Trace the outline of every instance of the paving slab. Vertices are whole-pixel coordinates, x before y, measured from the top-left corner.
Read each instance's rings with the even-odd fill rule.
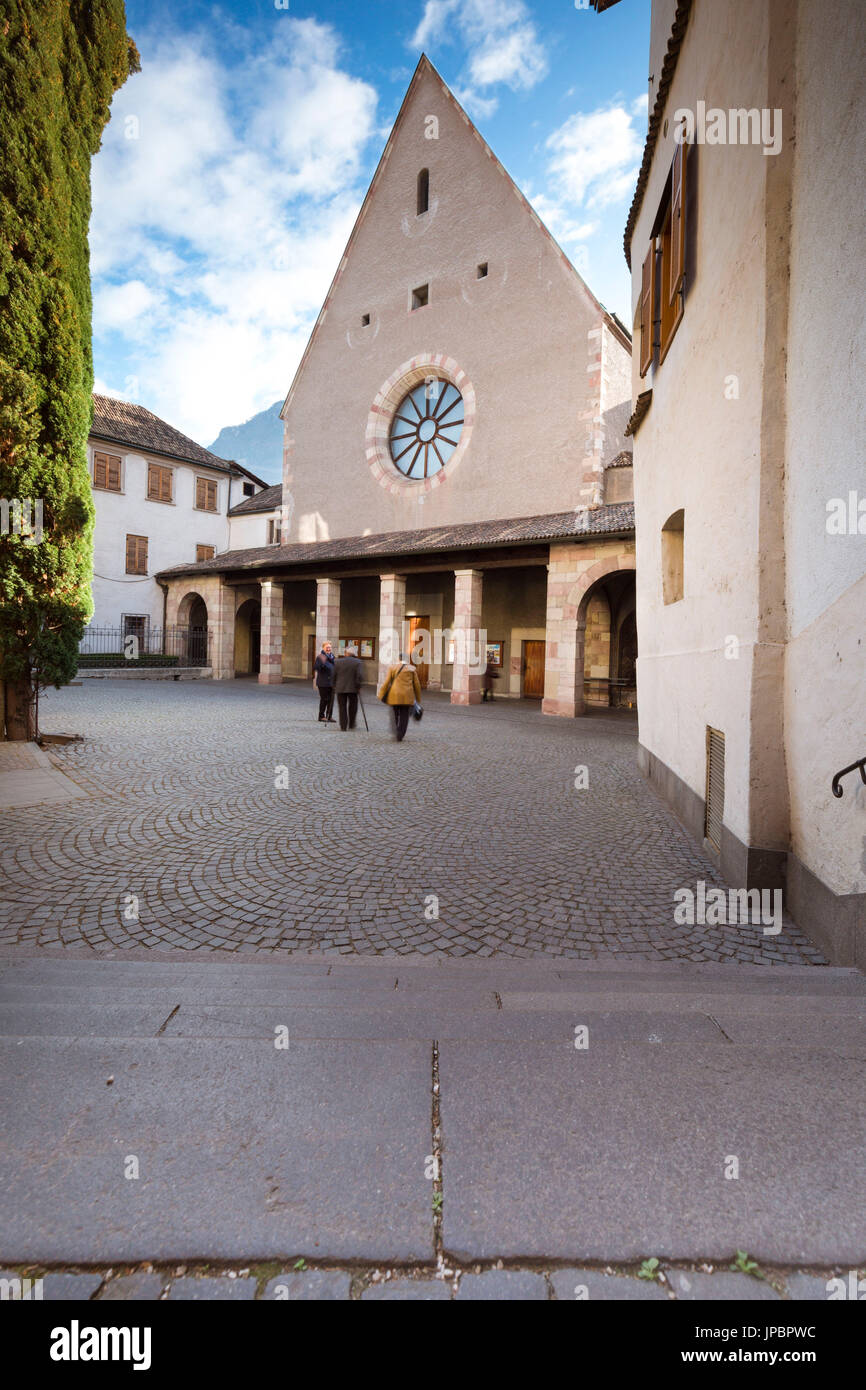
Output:
[[[48,1301],[90,1300],[102,1284],[102,1276],[97,1274],[83,1273],[52,1273],[45,1274],[43,1281],[43,1299]]]
[[[834,1289],[828,1290],[829,1279],[821,1276],[816,1276],[800,1272],[788,1275],[786,1282],[788,1297],[795,1301],[817,1301],[824,1302],[829,1300]],[[848,1292],[848,1280],[846,1275],[843,1279],[846,1296]]]
[[[239,1278],[232,1280],[226,1277],[212,1278],[203,1276],[198,1278],[192,1277],[182,1277],[171,1282],[168,1296],[168,1300],[205,1301],[248,1301],[255,1299],[257,1284],[256,1280],[251,1278]]]
[[[249,1041],[162,1039],[81,1040],[61,1047],[49,1040],[0,1041],[0,1101],[7,1135],[0,1145],[0,1258],[15,1264],[31,1261],[133,1263],[145,1260],[206,1258],[251,1260],[296,1255],[397,1260],[432,1258],[429,1186],[422,1167],[430,1146],[431,1053],[426,1043],[299,1041],[287,1051]],[[131,1156],[138,1160],[139,1179],[125,1177]]]
[[[635,1276],[607,1276],[601,1270],[572,1268],[552,1270],[549,1276],[557,1299],[563,1301],[671,1301],[667,1287],[655,1280],[641,1279]]]
[[[392,1279],[368,1285],[361,1294],[361,1301],[450,1301],[452,1297],[452,1285],[444,1280],[430,1279],[422,1280]]]
[[[55,769],[33,768],[19,771],[0,771],[0,809],[27,808],[47,803],[57,804],[89,796],[87,791],[79,786],[63,773]]]
[[[168,1281],[166,1277],[154,1273],[136,1272],[129,1275],[121,1276],[108,1280],[104,1285],[99,1297],[99,1301],[158,1301],[162,1291]]]
[[[676,1270],[667,1272],[678,1301],[780,1301],[780,1295],[768,1282],[743,1274],[721,1270],[711,1273]]]
[[[25,1038],[42,1037],[64,1038],[123,1037],[154,1037],[171,1013],[171,1004],[155,1004],[144,1007],[132,1005],[114,1005],[107,1001],[103,1006],[95,1007],[84,1004],[49,1005],[41,999],[28,1003],[0,1003],[0,1036]]]
[[[326,1270],[307,1270],[300,1272],[290,1270],[271,1279],[265,1287],[264,1298],[277,1301],[332,1300],[349,1300],[351,1287],[351,1276],[344,1271]]]
[[[478,1274],[465,1274],[461,1277],[456,1296],[457,1301],[497,1301],[501,1300],[530,1301],[547,1300],[549,1296],[546,1282],[542,1274],[516,1270],[489,1270]]]
[[[442,1226],[446,1251],[462,1259],[524,1257],[619,1262],[649,1256],[729,1262],[734,1250],[745,1248],[754,1259],[781,1264],[854,1264],[866,1246],[866,1157],[862,1143],[866,1110],[862,1061],[841,1053],[813,1054],[737,1046],[655,1049],[612,1043],[582,1053],[534,1041],[515,1046],[444,1041],[439,1048],[446,1193]],[[827,1182],[827,1135],[833,1135],[833,1153],[845,1156]],[[740,1177],[727,1181],[723,1172],[729,1155],[738,1156]]]

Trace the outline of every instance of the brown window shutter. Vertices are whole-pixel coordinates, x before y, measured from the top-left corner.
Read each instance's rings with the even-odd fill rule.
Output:
[[[685,143],[676,144],[672,167],[671,212],[671,248],[669,294],[669,304],[673,305],[675,297],[683,286],[685,258],[685,202],[686,180],[686,155],[687,147]]]
[[[106,486],[109,490],[120,491],[120,466],[121,462],[119,458],[108,456],[106,460],[107,466],[107,473]]]
[[[172,501],[172,473],[170,469],[164,468],[161,471],[161,500]]]
[[[652,362],[653,350],[653,320],[655,273],[655,245],[652,241],[643,263],[642,272],[640,310],[640,351],[639,372],[641,379],[645,376]]]
[[[205,480],[200,477],[196,479],[196,507],[200,509],[204,509],[205,503]]]
[[[108,461],[106,456],[95,452],[94,457],[93,486],[97,488],[106,488],[108,484],[107,481]]]
[[[147,575],[148,545],[148,538],[129,534],[126,538],[126,573]]]
[[[149,498],[158,498],[159,494],[159,484],[156,466],[152,464],[148,464],[148,482],[147,493]]]

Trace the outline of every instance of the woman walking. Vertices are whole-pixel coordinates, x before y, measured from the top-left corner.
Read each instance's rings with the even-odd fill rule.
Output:
[[[393,709],[396,740],[401,742],[406,732],[410,714],[416,705],[420,718],[421,704],[421,687],[416,669],[401,655],[401,660],[390,667],[384,680],[377,693],[380,700],[388,704]]]

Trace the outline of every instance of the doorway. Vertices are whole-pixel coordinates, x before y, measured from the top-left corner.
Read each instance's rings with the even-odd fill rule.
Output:
[[[542,699],[544,694],[545,658],[545,648],[546,644],[544,640],[524,640],[522,644],[522,661],[523,683],[522,694],[524,698]]]
[[[429,635],[429,615],[414,615],[408,618],[409,627],[408,646],[408,654],[411,661],[415,642],[415,633],[420,629],[428,634],[427,640],[422,644],[425,652],[429,652],[429,643],[431,639]],[[422,690],[427,688],[429,673],[429,663],[416,663],[412,661],[418,676]]]
[[[310,632],[307,638],[307,649],[306,656],[307,668],[305,674],[312,679],[316,655],[316,636],[315,632]]]

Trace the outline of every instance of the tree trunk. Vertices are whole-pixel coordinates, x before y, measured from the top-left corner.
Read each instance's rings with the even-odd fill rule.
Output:
[[[4,718],[5,724],[3,736],[7,741],[26,741],[35,739],[36,735],[35,720],[34,693],[30,680],[25,676],[16,681],[6,681],[4,687]]]

